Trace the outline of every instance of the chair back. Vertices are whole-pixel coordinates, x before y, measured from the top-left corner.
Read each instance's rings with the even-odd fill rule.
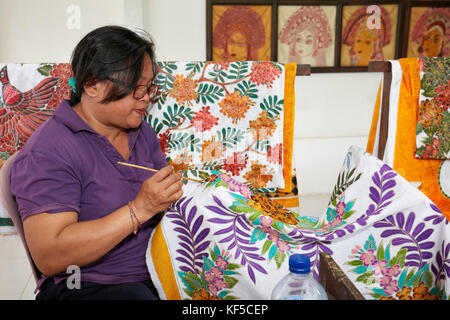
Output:
[[[5,162],[0,171],[0,196],[1,200],[13,223],[19,235],[26,252],[36,283],[37,283],[41,274],[35,265],[30,253],[25,239],[22,220],[18,210],[18,207],[14,197],[11,192],[10,187],[10,172],[14,161],[18,153],[15,153]]]

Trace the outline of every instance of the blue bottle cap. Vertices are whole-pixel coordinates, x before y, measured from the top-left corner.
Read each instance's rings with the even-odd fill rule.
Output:
[[[290,272],[296,273],[299,274],[305,274],[310,272],[310,259],[307,255],[303,254],[294,254],[289,257],[289,268]]]

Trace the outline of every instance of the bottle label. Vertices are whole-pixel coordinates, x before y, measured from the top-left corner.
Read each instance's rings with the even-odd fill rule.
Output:
[[[300,296],[292,295],[293,296],[289,296],[281,298],[281,300],[304,300],[304,298]]]

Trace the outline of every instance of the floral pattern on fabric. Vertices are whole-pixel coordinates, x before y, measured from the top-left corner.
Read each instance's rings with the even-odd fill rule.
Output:
[[[158,62],[158,71],[155,82],[159,89],[146,121],[153,127],[159,138],[161,146],[168,162],[177,168],[204,170],[223,170],[241,183],[250,183],[256,188],[269,191],[284,187],[283,162],[283,116],[285,73],[283,64],[272,62],[260,62],[241,61],[224,63],[206,62]]]
[[[183,198],[171,206],[151,236],[147,253],[147,266],[161,297],[168,299],[269,299],[272,289],[288,271],[288,257],[294,253],[304,253],[310,257],[312,274],[318,279],[320,252],[329,253],[366,299],[448,299],[450,291],[450,226],[445,217],[431,201],[402,177],[378,159],[356,147],[351,147],[344,162],[327,209],[321,217],[302,216],[275,203],[256,190],[240,183],[222,171],[189,171],[193,178],[200,179],[202,183],[188,181]]]
[[[421,87],[419,101],[419,111],[416,132],[416,148],[415,157],[425,159],[450,159],[450,58],[425,57],[419,59],[421,80]]]
[[[60,103],[63,98],[69,98],[71,89],[68,85],[68,80],[72,75],[70,64],[65,63],[57,64],[53,63],[33,64],[0,64],[0,169],[8,158],[21,149],[32,134],[42,123],[52,116],[55,109]],[[0,207],[0,234],[13,234],[17,233],[10,217],[4,208]]]
[[[70,88],[68,84],[68,80],[72,75],[70,64],[64,63],[59,64],[51,63],[44,64],[0,64],[0,164],[3,164],[11,155],[20,150],[31,135],[40,125],[52,115],[55,108],[59,105],[63,98],[70,99]]]

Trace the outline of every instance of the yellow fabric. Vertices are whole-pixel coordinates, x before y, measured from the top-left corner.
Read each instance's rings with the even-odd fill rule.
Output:
[[[298,207],[299,205],[299,200],[298,196],[294,196],[294,197],[285,198],[281,197],[277,198],[271,198],[273,201],[281,205],[286,208]]]
[[[419,189],[435,203],[444,214],[449,221],[450,219],[450,200],[442,192],[439,185],[439,169],[443,160],[423,159],[416,159],[414,155],[416,144],[416,127],[419,102],[419,97],[421,85],[420,78],[419,63],[417,58],[406,58],[398,60],[401,66],[403,73],[399,96],[397,123],[393,167],[393,169],[410,182],[421,182]],[[375,139],[375,135],[376,131],[371,128],[369,142]],[[370,149],[370,143],[368,143],[367,149],[368,153]],[[371,124],[375,123],[375,128],[377,122],[373,119]],[[378,112],[374,112],[374,116],[378,116]],[[396,106],[389,106],[393,108]]]
[[[397,133],[395,144],[395,148],[393,168],[395,170],[409,181],[418,181],[422,183],[419,189],[431,199],[436,204],[446,217],[450,220],[450,200],[442,194],[439,185],[439,170],[442,160],[424,159],[416,159],[414,155],[416,144],[416,127],[419,103],[419,97],[421,84],[418,58],[406,58],[399,60],[403,72],[403,76],[400,90],[398,110]]]
[[[167,299],[170,300],[180,300],[181,298],[178,291],[178,287],[173,273],[173,266],[172,266],[169,253],[163,233],[162,234],[161,224],[158,224],[154,232],[151,245],[151,252],[152,260]]]
[[[294,127],[295,109],[295,86],[294,88],[297,64],[293,63],[290,63],[285,65],[285,79],[284,102],[284,118],[283,141],[283,174],[285,182],[285,188],[278,191],[282,192],[292,192],[292,166],[293,144]]]
[[[381,80],[379,87],[375,104],[372,119],[372,121],[367,144],[366,151],[372,154],[373,154],[373,150],[374,148],[377,129],[379,119],[380,115],[381,100],[382,82]]]

